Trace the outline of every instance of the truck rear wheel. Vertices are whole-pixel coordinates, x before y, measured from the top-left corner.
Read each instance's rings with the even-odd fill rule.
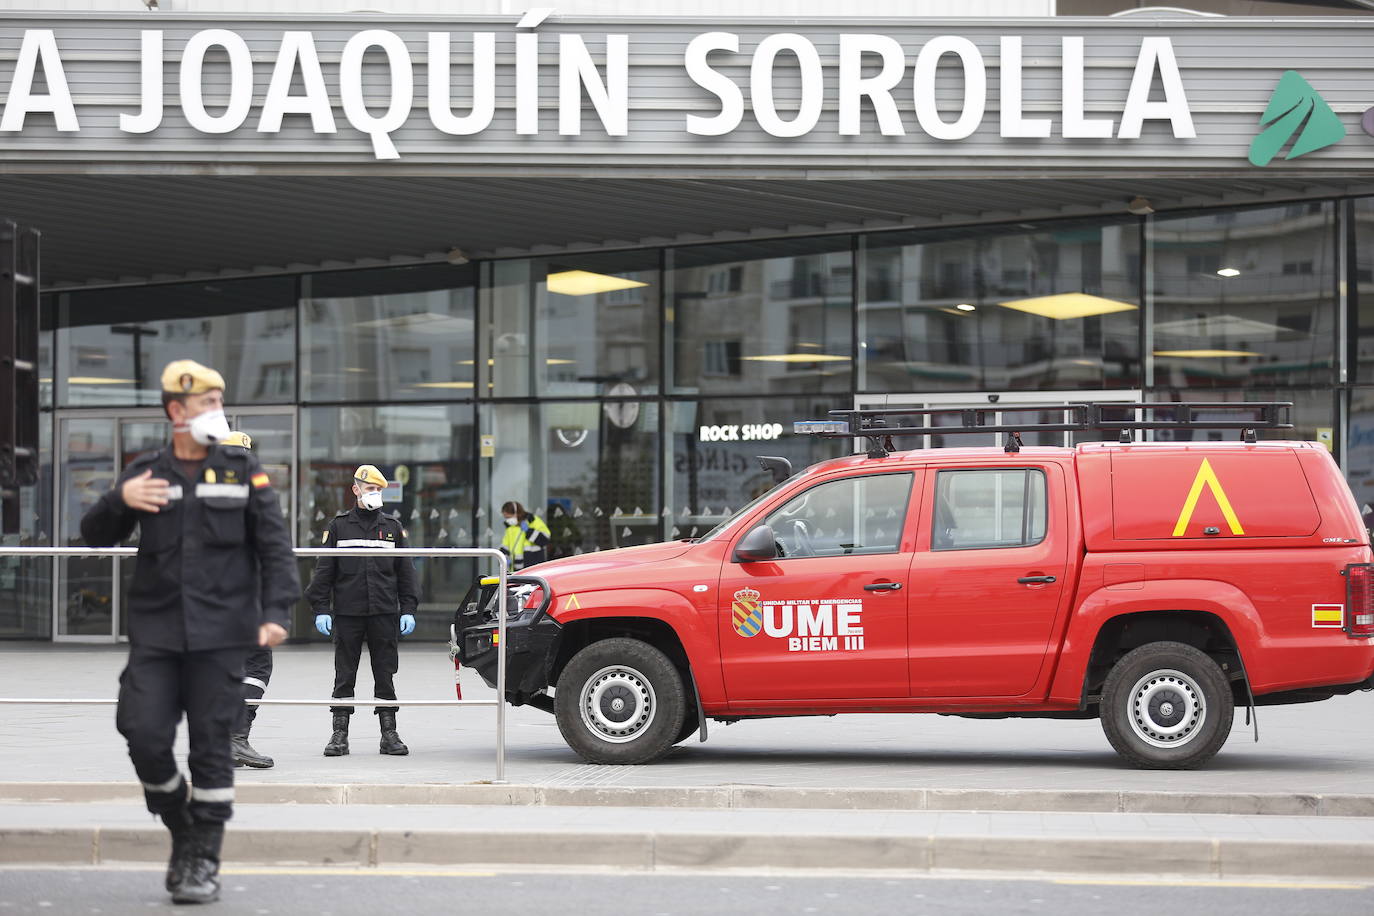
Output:
[[[644,764],[659,758],[673,746],[684,724],[686,694],[680,673],[664,653],[647,643],[631,638],[613,638],[592,643],[573,656],[559,677],[555,697],[555,714],[559,729],[568,745],[587,761],[600,764]]]
[[[1193,769],[1211,759],[1226,742],[1232,726],[1234,707],[1230,683],[1216,662],[1197,648],[1178,642],[1155,642],[1134,649],[1114,664],[1104,684],[1099,716],[1105,734],[1114,749],[1136,767],[1148,769]]]

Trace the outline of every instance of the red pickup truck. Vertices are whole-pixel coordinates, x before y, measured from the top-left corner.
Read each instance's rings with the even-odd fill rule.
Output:
[[[949,426],[887,427],[878,412],[849,411],[842,419],[798,425],[803,430],[870,440],[869,453],[823,462],[789,477],[702,538],[597,553],[543,563],[512,578],[507,603],[508,701],[552,711],[568,744],[587,761],[611,764],[649,763],[713,720],[887,712],[937,713],[979,717],[1099,718],[1110,744],[1130,763],[1145,768],[1194,768],[1217,754],[1232,730],[1234,707],[1310,702],[1374,687],[1374,556],[1355,501],[1329,451],[1319,443],[1265,440],[1126,443],[1021,448],[1013,433],[1006,448],[891,449],[892,438]],[[495,585],[478,583],[455,615],[453,653],[495,685]],[[1177,428],[1180,421],[1104,423],[1096,405],[1071,405],[1068,421],[1020,429]],[[965,431],[1009,431],[965,414]]]

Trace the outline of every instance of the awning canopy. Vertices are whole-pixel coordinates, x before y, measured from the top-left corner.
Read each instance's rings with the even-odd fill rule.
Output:
[[[1265,203],[1374,192],[1374,181],[1366,177],[1111,179],[788,180],[223,176],[110,175],[0,175],[0,216],[43,231],[43,284],[48,288],[154,282],[244,274],[370,266],[440,260],[457,247],[470,259],[905,227],[930,227],[1124,213],[1129,200],[1143,195],[1159,213],[1203,207]]]

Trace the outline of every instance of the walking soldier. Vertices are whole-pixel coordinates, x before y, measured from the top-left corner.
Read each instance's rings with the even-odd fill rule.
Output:
[[[230,432],[223,410],[224,381],[220,373],[187,359],[169,363],[162,376],[163,405],[174,431],[169,447],[137,457],[81,521],[82,536],[93,547],[117,544],[139,528],[138,557],[129,596],[128,624],[130,655],[120,680],[117,722],[142,785],[148,810],[160,816],[172,835],[172,851],[165,882],[176,903],[207,903],[219,897],[218,867],[225,822],[231,818],[234,793],[230,733],[243,704],[238,685],[247,651],[254,646],[274,646],[286,637],[291,607],[301,593],[289,537],[277,498],[257,459],[246,448],[218,445]],[[188,722],[190,787],[172,755],[176,729],[184,711]]]

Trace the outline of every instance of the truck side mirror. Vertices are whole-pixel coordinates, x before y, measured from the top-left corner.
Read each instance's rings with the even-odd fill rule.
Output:
[[[772,528],[766,524],[757,526],[746,534],[738,543],[734,552],[734,561],[739,562],[756,562],[776,559],[778,555],[777,544]]]

